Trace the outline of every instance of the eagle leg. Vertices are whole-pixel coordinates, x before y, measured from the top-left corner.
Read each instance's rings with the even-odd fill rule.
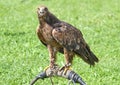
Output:
[[[47,70],[48,68],[52,68],[51,69],[55,67],[56,66],[55,62],[56,60],[56,56],[57,50],[50,45],[47,45],[48,50],[49,52],[50,62],[49,66],[48,66],[44,69]]]
[[[74,53],[70,51],[65,48],[64,47],[64,51],[65,61],[66,63],[60,70],[64,69],[64,73],[66,73],[67,70],[71,69],[72,62],[74,55]]]

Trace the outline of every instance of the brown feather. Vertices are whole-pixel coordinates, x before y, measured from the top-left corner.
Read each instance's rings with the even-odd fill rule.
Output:
[[[58,43],[62,45],[69,50],[72,51],[82,58],[84,61],[91,65],[94,65],[96,61],[97,63],[98,61],[98,59],[93,53],[90,49],[89,46],[88,46],[83,38],[82,33],[77,29],[71,25],[64,22],[57,24],[55,24],[54,29],[52,32],[52,34],[55,39]],[[58,24],[58,26],[56,25]]]

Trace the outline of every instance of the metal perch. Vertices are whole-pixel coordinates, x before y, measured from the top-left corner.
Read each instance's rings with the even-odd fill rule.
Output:
[[[70,82],[72,82],[75,85],[75,83],[79,83],[80,85],[86,85],[86,83],[82,80],[82,78],[76,73],[73,70],[68,70],[66,72],[64,71],[65,70],[60,68],[59,66],[55,66],[54,69],[50,69],[49,67],[46,71],[40,73],[38,76],[37,75],[35,79],[31,81],[30,85],[33,85],[38,79],[43,79],[44,80],[45,78],[49,78],[50,77],[50,78],[54,76],[60,76],[60,77],[63,77],[70,80],[70,81],[68,82],[68,85],[70,85]],[[52,82],[53,83],[53,82]],[[53,85],[53,84],[52,85]]]

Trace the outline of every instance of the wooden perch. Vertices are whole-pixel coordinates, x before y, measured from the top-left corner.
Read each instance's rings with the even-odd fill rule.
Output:
[[[35,79],[31,81],[30,85],[32,85],[39,79],[43,79],[44,80],[46,78],[57,76],[65,78],[72,81],[73,83],[79,83],[81,85],[86,85],[86,84],[79,75],[72,70],[68,70],[65,72],[63,68],[62,70],[59,66],[55,66],[55,68],[53,69],[48,68],[46,71],[42,72],[37,76],[36,77]],[[76,84],[74,84],[74,85],[75,85]]]

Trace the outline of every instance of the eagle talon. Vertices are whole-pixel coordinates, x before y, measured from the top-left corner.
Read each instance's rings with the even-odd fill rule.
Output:
[[[49,67],[50,69],[50,66],[46,66],[44,69],[45,72]]]
[[[66,74],[67,70],[70,70],[71,68],[71,64],[67,64],[59,69],[61,70],[59,71],[64,70],[63,73],[64,74]]]
[[[52,65],[50,65],[46,67],[45,67],[44,71],[45,71],[50,68],[50,69],[54,69],[59,65],[55,64],[51,66]]]
[[[72,68],[70,67],[65,67],[63,74],[66,74],[67,70],[70,70]]]

